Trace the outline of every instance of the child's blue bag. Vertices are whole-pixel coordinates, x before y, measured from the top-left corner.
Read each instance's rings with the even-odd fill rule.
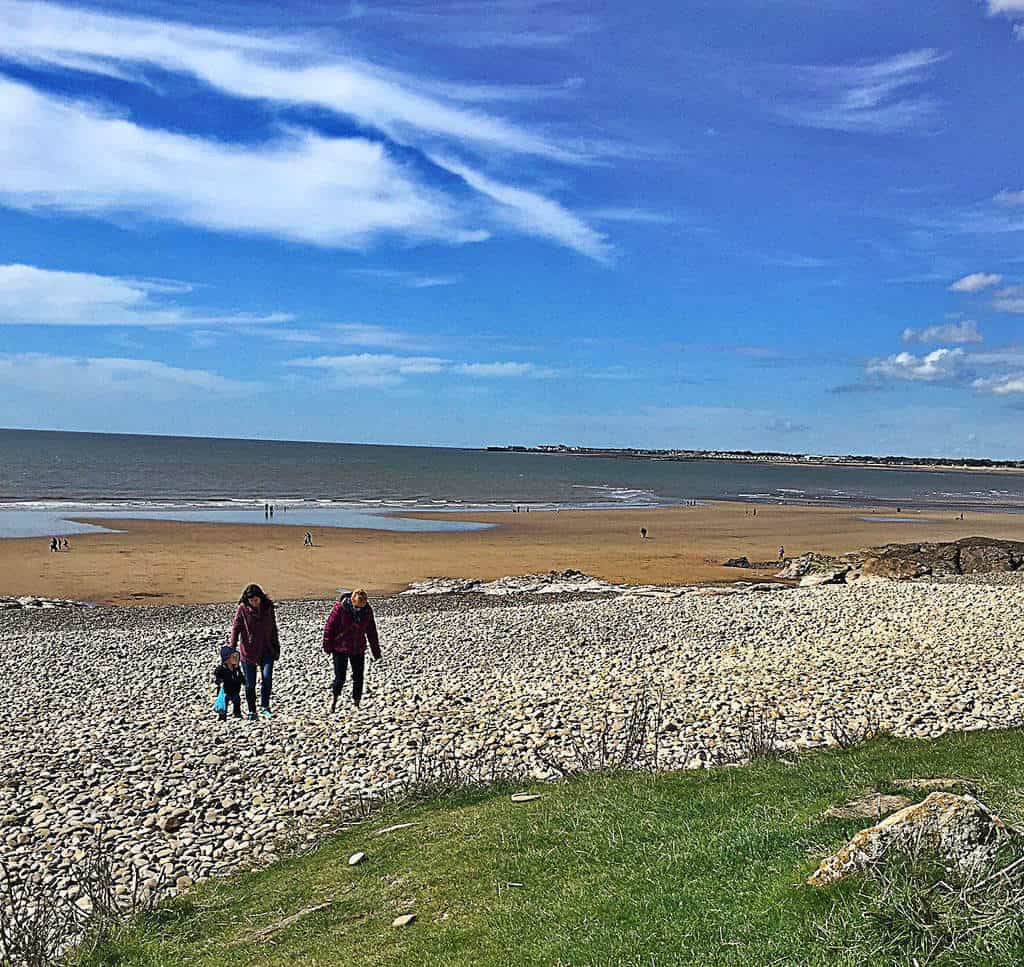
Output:
[[[219,691],[218,695],[213,707],[215,712],[220,713],[227,713],[227,697],[223,685]]]

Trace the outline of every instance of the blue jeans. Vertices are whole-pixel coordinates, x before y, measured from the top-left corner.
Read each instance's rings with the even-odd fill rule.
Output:
[[[265,659],[259,664],[243,661],[241,665],[245,680],[245,692],[248,709],[251,714],[255,714],[256,708],[256,684],[257,670],[259,669],[261,681],[260,698],[260,704],[262,708],[269,710],[272,684],[273,659]]]

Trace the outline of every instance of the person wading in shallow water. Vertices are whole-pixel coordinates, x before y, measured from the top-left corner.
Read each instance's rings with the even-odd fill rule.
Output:
[[[359,589],[341,597],[332,610],[325,627],[323,641],[323,651],[332,656],[334,671],[331,712],[336,710],[338,699],[344,686],[348,665],[352,668],[353,702],[357,708],[362,698],[366,648],[368,642],[374,659],[379,662],[382,658],[374,615],[365,591]]]
[[[250,721],[256,718],[256,680],[258,671],[261,679],[260,702],[260,714],[269,718],[271,714],[270,706],[273,666],[280,653],[279,637],[274,605],[272,601],[257,584],[249,584],[242,593],[231,631],[230,646],[239,649],[245,681],[245,693]]]

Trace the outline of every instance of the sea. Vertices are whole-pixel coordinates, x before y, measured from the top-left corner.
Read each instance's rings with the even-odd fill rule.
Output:
[[[802,466],[709,460],[686,462],[445,448],[15,430],[0,430],[0,537],[66,536],[115,528],[118,517],[302,526],[363,527],[390,530],[464,530],[489,526],[462,520],[424,521],[401,517],[401,511],[461,511],[586,509],[672,506],[694,501],[725,499],[753,502],[868,507],[883,518],[897,508],[1024,511],[1024,474],[825,466]],[[106,529],[76,521],[82,517],[102,517],[114,522]],[[275,507],[272,520],[267,517],[266,505]]]

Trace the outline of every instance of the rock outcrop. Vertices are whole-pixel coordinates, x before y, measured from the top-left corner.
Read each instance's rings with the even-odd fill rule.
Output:
[[[890,544],[863,551],[862,571],[863,575],[899,580],[968,574],[1002,572],[1018,570],[1024,562],[1024,542],[1009,541],[980,537],[971,537],[948,543]]]
[[[881,863],[894,854],[914,855],[923,848],[932,850],[950,866],[962,872],[968,872],[987,860],[1006,839],[1018,834],[973,797],[955,795],[948,792],[933,792],[922,802],[899,810],[877,824],[858,833],[840,850],[823,860],[807,882],[812,886],[823,887]]]

